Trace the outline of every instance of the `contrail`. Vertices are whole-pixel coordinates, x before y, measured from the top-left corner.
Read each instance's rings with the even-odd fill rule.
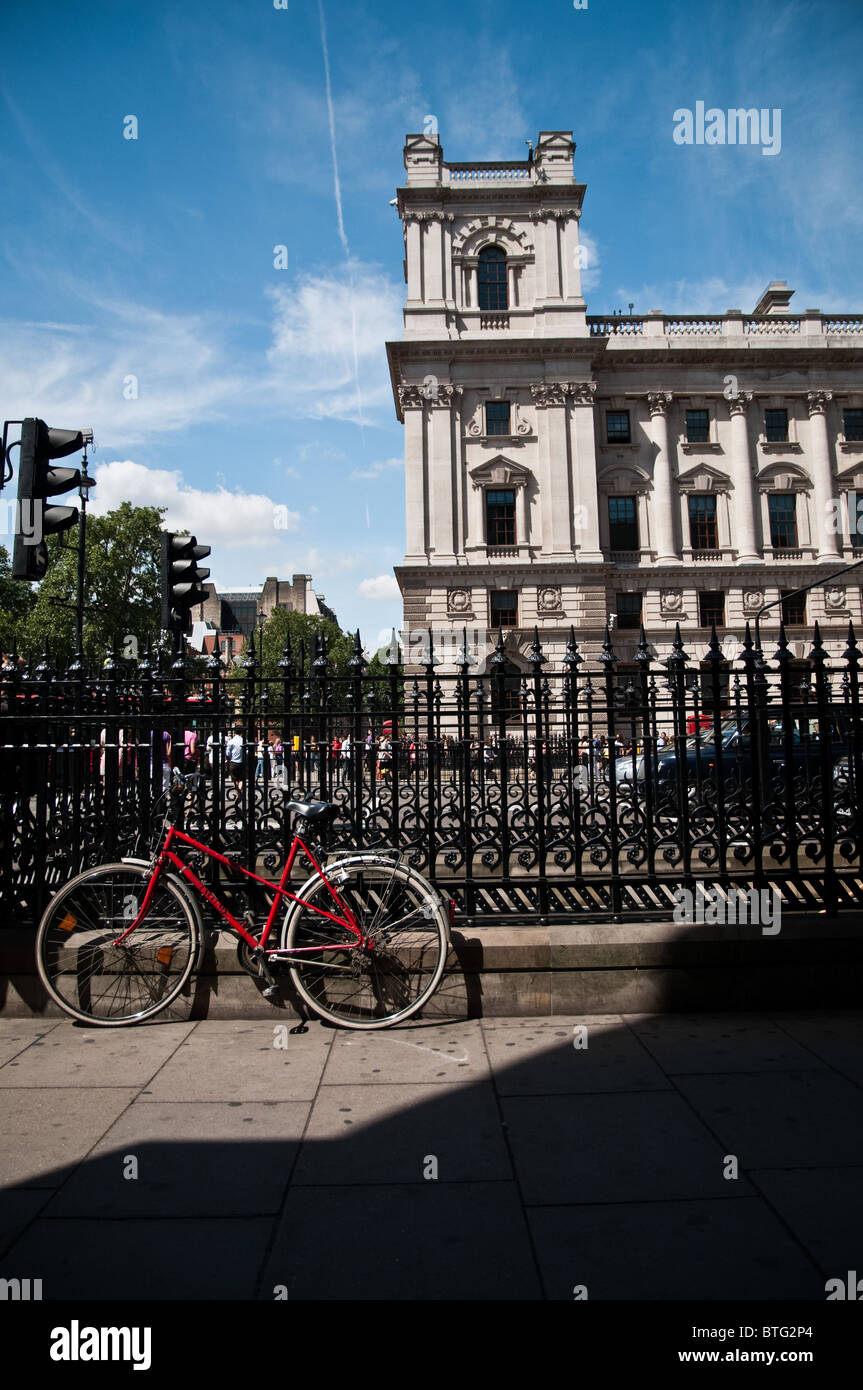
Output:
[[[325,81],[334,183],[334,191],[337,213],[339,235],[347,260],[351,295],[350,304],[354,368],[360,428],[362,432],[364,423],[358,363],[354,285],[349,246],[344,225],[341,193],[336,145],[335,126],[325,21],[322,0],[318,0],[321,36],[325,75]]]

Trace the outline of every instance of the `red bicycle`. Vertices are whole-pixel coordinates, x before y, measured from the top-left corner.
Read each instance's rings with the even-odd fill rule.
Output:
[[[180,830],[174,822],[178,807],[197,776],[178,774],[169,794],[172,805],[151,860],[126,860],[89,869],[70,880],[54,895],[39,924],[36,946],[38,972],[51,998],[70,1016],[102,1027],[141,1023],[163,1012],[182,994],[200,963],[207,932],[198,899],[210,904],[238,940],[238,954],[245,969],[264,978],[264,996],[274,999],[279,989],[272,969],[286,964],[299,995],[312,1010],[335,1024],[356,1029],[374,1029],[398,1024],[417,1012],[433,995],[444,972],[453,909],[420,874],[395,854],[358,851],[338,857],[324,869],[303,835],[322,837],[339,809],[330,803],[289,802],[285,808],[297,817],[290,851],[278,884],[266,880]],[[273,900],[259,936],[251,911],[240,922],[179,855],[185,845],[273,891]],[[296,893],[286,887],[300,850],[314,870]]]

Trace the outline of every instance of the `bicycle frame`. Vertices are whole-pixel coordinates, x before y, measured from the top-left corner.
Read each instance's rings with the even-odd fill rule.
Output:
[[[327,887],[334,901],[344,915],[340,916],[307,902],[308,909],[350,931],[356,938],[355,946],[372,946],[373,942],[364,936],[349,906],[344,902],[307,846],[298,836],[294,835],[287,860],[278,885],[266,880],[207,845],[197,841],[171,824],[157,859],[137,917],[112,944],[116,946],[125,940],[144,920],[151,904],[160,875],[167,864],[172,864],[197,893],[216,910],[234,932],[252,948],[264,950],[271,957],[329,950],[346,950],[345,943],[286,949],[265,947],[283,897],[296,902],[302,899],[285,887],[291,873],[297,852],[301,848]],[[276,892],[261,937],[255,939],[171,847],[176,842],[181,842],[203,853],[210,858]]]

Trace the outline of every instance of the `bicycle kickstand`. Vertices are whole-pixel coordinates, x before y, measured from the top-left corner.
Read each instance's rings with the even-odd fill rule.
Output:
[[[269,968],[266,952],[259,946],[251,954],[257,964],[259,977],[266,982],[265,987],[262,992],[264,998],[271,1000],[278,997],[278,986]],[[243,917],[250,932],[255,931],[255,923],[254,914],[248,910]]]

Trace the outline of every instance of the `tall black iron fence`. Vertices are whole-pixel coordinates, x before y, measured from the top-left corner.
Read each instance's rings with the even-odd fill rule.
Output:
[[[643,639],[629,668],[622,669],[608,638],[593,670],[581,657],[573,634],[561,663],[548,662],[537,637],[527,657],[528,673],[517,673],[501,640],[480,673],[464,651],[449,675],[439,669],[430,643],[423,668],[370,677],[358,643],[347,673],[336,676],[322,646],[301,664],[287,647],[275,677],[262,674],[252,643],[242,670],[225,673],[216,657],[192,676],[179,660],[167,671],[148,658],[131,669],[110,661],[95,675],[75,665],[59,673],[47,656],[37,664],[10,664],[0,673],[2,784],[0,788],[0,922],[36,921],[52,891],[71,875],[97,862],[148,854],[163,824],[162,794],[171,765],[203,773],[184,810],[187,831],[268,877],[277,879],[291,841],[290,800],[333,800],[339,805],[333,847],[395,847],[454,900],[470,920],[667,917],[681,891],[775,890],[785,911],[823,909],[829,914],[863,902],[860,857],[861,726],[857,644],[851,627],[842,660],[829,664],[817,629],[808,662],[793,661],[783,631],[771,657],[746,638],[738,669],[729,669],[714,634],[706,651],[688,655],[677,635],[669,660],[658,664]]]

